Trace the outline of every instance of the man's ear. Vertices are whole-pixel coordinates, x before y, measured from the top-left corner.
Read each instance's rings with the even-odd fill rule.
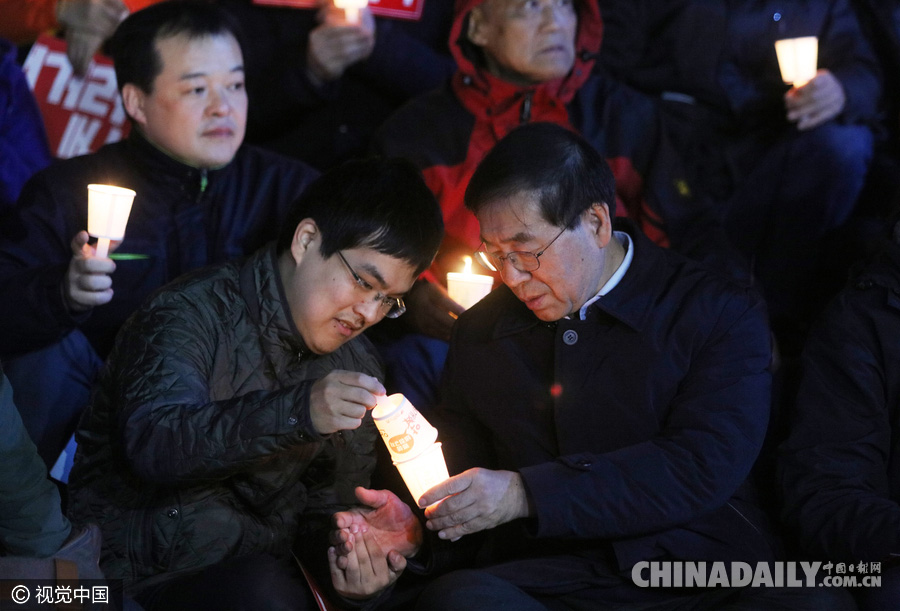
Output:
[[[479,47],[483,47],[488,42],[486,17],[484,11],[483,5],[479,5],[471,10],[468,20],[467,36],[468,40]]]
[[[121,94],[124,108],[126,112],[138,125],[145,126],[147,122],[146,114],[144,110],[144,106],[147,94],[137,86],[131,83],[126,83],[122,88]]]
[[[318,247],[318,229],[314,219],[306,218],[301,221],[297,226],[290,247],[290,251],[295,264],[299,264],[307,253],[313,248]]]
[[[601,202],[595,202],[591,206],[585,213],[586,217],[585,221],[589,224],[592,234],[600,247],[603,248],[607,246],[612,237],[613,233],[608,204]]]

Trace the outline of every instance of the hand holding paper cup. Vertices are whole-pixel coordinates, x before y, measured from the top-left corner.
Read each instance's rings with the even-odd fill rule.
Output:
[[[813,36],[777,40],[775,44],[776,53],[783,81],[796,87],[801,87],[816,76],[817,70],[817,54],[818,46],[817,37]]]
[[[96,257],[107,257],[110,241],[123,239],[135,194],[133,190],[108,185],[94,184],[88,184],[88,234],[98,238]]]
[[[435,485],[449,478],[440,443],[436,441],[438,432],[402,394],[397,393],[389,396],[378,396],[376,406],[372,411],[372,417],[389,451],[394,464],[398,469],[416,503],[423,493]]]

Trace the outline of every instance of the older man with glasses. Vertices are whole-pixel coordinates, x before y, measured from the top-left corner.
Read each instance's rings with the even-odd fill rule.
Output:
[[[207,269],[174,282],[140,309],[123,328],[77,436],[79,447],[70,481],[70,516],[77,522],[99,522],[105,538],[101,565],[109,578],[123,580],[127,592],[148,609],[315,609],[315,603],[291,552],[326,586],[335,600],[368,599],[393,583],[417,549],[421,536],[382,552],[381,562],[329,568],[327,535],[331,513],[357,504],[354,488],[367,485],[375,465],[376,428],[367,413],[383,390],[381,363],[363,332],[383,319],[404,313],[403,296],[433,259],[444,231],[439,208],[417,170],[408,162],[371,159],[347,163],[316,180],[294,204],[277,240],[245,261]]]
[[[445,574],[425,588],[416,608],[429,611],[515,609],[839,609],[843,593],[811,588],[742,588],[740,582],[717,588],[677,587],[682,563],[651,588],[649,562],[692,563],[704,571],[721,562],[730,576],[735,562],[754,568],[777,559],[777,544],[754,497],[750,473],[765,438],[770,400],[770,340],[763,303],[757,295],[667,249],[656,246],[627,220],[614,221],[613,177],[603,158],[581,137],[560,126],[545,123],[519,127],[497,145],[480,164],[467,187],[465,203],[478,219],[483,252],[500,272],[504,285],[459,316],[452,338],[438,408],[433,416],[452,477],[417,499],[424,511],[435,571],[471,553],[469,568]],[[360,544],[350,529],[390,532],[391,519],[348,511],[337,516],[339,552],[347,555]],[[413,524],[392,529],[407,536]]]

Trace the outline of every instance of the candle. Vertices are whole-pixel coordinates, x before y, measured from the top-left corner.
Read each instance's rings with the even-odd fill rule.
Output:
[[[334,7],[345,10],[345,18],[348,23],[354,25],[359,23],[359,12],[368,5],[368,0],[334,0]]]
[[[96,250],[96,257],[107,257],[111,240],[123,240],[135,193],[133,190],[108,185],[96,184],[89,184],[88,189],[88,234],[98,238]]]
[[[447,274],[447,280],[449,297],[467,309],[483,298],[491,291],[493,284],[493,277],[488,275],[475,274],[471,271],[473,259],[469,256],[464,256],[464,269],[462,273],[451,272]]]
[[[429,446],[420,454],[404,461],[394,462],[413,498],[418,503],[422,495],[434,486],[448,479],[449,475],[441,448],[442,444],[438,442]]]
[[[403,394],[397,393],[389,396],[376,396],[376,407],[372,411],[373,420],[393,460],[413,498],[417,503],[422,494],[432,487],[446,480],[449,476],[442,452],[440,442],[436,442],[437,432]]]
[[[783,81],[796,87],[802,86],[815,77],[817,69],[817,52],[818,42],[815,36],[804,37],[779,40],[775,42],[776,53]]]

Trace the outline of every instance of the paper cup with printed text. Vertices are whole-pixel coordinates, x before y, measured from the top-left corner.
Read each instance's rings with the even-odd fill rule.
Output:
[[[397,393],[389,396],[377,396],[377,406],[372,410],[372,416],[381,436],[389,451],[392,459],[396,462],[414,457],[420,454],[437,440],[437,431],[411,403],[404,395]]]

